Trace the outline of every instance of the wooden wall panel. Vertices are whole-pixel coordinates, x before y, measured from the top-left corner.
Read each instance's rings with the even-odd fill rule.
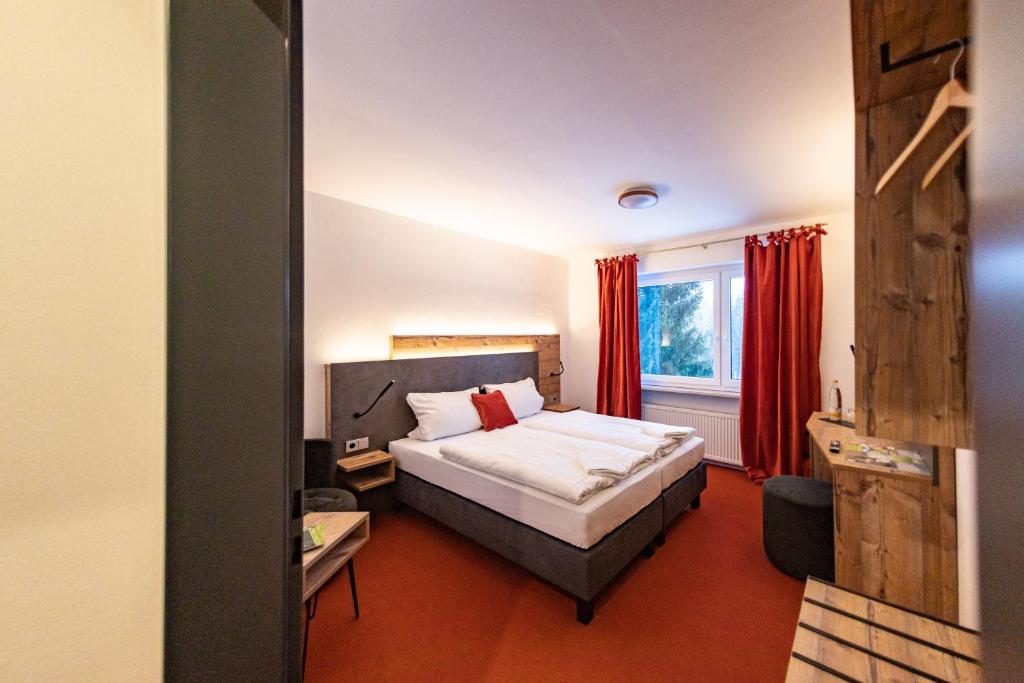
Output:
[[[396,335],[391,337],[391,359],[416,357],[534,351],[538,352],[539,390],[547,404],[561,401],[560,376],[551,374],[560,372],[560,336],[556,334],[543,335]]]
[[[958,52],[945,52],[938,60],[927,59],[885,73],[881,71],[880,47],[887,41],[890,45],[890,60],[894,62],[941,46],[968,35],[969,2],[964,0],[851,0],[851,21],[853,32],[853,57],[855,84],[855,106],[858,111],[941,85],[948,79],[949,67]],[[969,49],[958,65],[958,73],[967,73]]]
[[[883,73],[880,47],[888,42],[893,62],[969,37],[970,0],[851,0],[856,116],[856,344],[858,431],[871,436],[951,447],[972,447],[973,435],[967,344],[968,218],[966,147],[957,153],[927,190],[920,189],[922,177],[967,122],[964,110],[949,111],[878,196],[874,195],[877,180],[917,133],[940,87],[946,83],[957,49]],[[968,48],[956,71],[963,78],[967,71]]]
[[[973,442],[967,354],[967,280],[968,218],[966,154],[960,151],[925,191],[919,186],[926,171],[964,126],[967,119],[962,109],[948,113],[878,196],[873,189],[878,179],[915,134],[936,96],[937,88],[873,107],[857,116],[856,273],[856,343],[858,431],[872,436],[946,446],[970,447]]]
[[[938,559],[938,574],[929,574],[931,581],[938,577],[939,608],[947,620],[959,622],[959,581],[957,517],[956,470],[955,448],[939,448],[934,466],[939,470],[939,495],[932,498],[939,506],[937,513],[939,517],[938,538],[939,542]]]

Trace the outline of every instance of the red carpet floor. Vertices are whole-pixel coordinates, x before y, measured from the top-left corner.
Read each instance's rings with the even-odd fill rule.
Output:
[[[354,620],[347,576],[342,572],[322,591],[310,638],[307,671],[308,681],[781,681],[784,677],[804,584],[779,572],[766,560],[761,545],[760,488],[750,483],[742,472],[709,466],[709,483],[699,510],[686,512],[669,530],[666,542],[651,559],[637,558],[596,601],[594,621],[587,627],[575,621],[574,600],[495,554],[412,511],[371,517],[371,540],[358,554],[356,563],[361,619]]]

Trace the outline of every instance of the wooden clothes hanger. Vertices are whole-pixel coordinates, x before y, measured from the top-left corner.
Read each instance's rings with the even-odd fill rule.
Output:
[[[971,119],[964,128],[930,168],[924,177],[922,182],[921,189],[927,188],[956,151],[961,147],[975,127],[975,120]]]
[[[885,172],[877,183],[875,191],[876,195],[881,191],[948,110],[955,107],[971,109],[975,106],[974,97],[955,76],[956,66],[967,47],[961,42],[961,49],[950,68],[950,79],[940,90],[923,124],[912,140]],[[974,128],[973,119],[943,153],[927,173],[922,184],[922,189],[928,186],[944,165],[963,143]]]

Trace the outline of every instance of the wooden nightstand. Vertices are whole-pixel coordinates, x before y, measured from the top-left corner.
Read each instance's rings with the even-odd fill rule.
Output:
[[[560,413],[564,413],[573,411],[579,409],[580,406],[560,403],[552,403],[543,406],[543,410]]]
[[[357,492],[363,492],[393,482],[395,478],[395,467],[394,458],[391,454],[377,450],[338,459],[337,464],[342,473],[342,478],[345,486]]]

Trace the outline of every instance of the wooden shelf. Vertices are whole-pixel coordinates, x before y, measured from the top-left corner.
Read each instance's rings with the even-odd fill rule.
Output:
[[[339,459],[336,463],[343,473],[342,477],[345,485],[356,492],[361,492],[391,483],[395,480],[395,467],[394,458],[391,454],[381,451],[371,451],[371,452]]]
[[[351,475],[346,478],[346,485],[355,490],[360,492],[393,482],[395,478],[393,466],[389,471],[384,473],[372,472],[361,473],[357,475]]]
[[[345,472],[350,472],[389,462],[393,460],[393,456],[383,451],[375,450],[368,452],[353,456],[344,457],[337,460],[338,466]]]
[[[580,406],[558,403],[545,404],[542,409],[546,411],[561,413],[570,412],[579,409]]]

